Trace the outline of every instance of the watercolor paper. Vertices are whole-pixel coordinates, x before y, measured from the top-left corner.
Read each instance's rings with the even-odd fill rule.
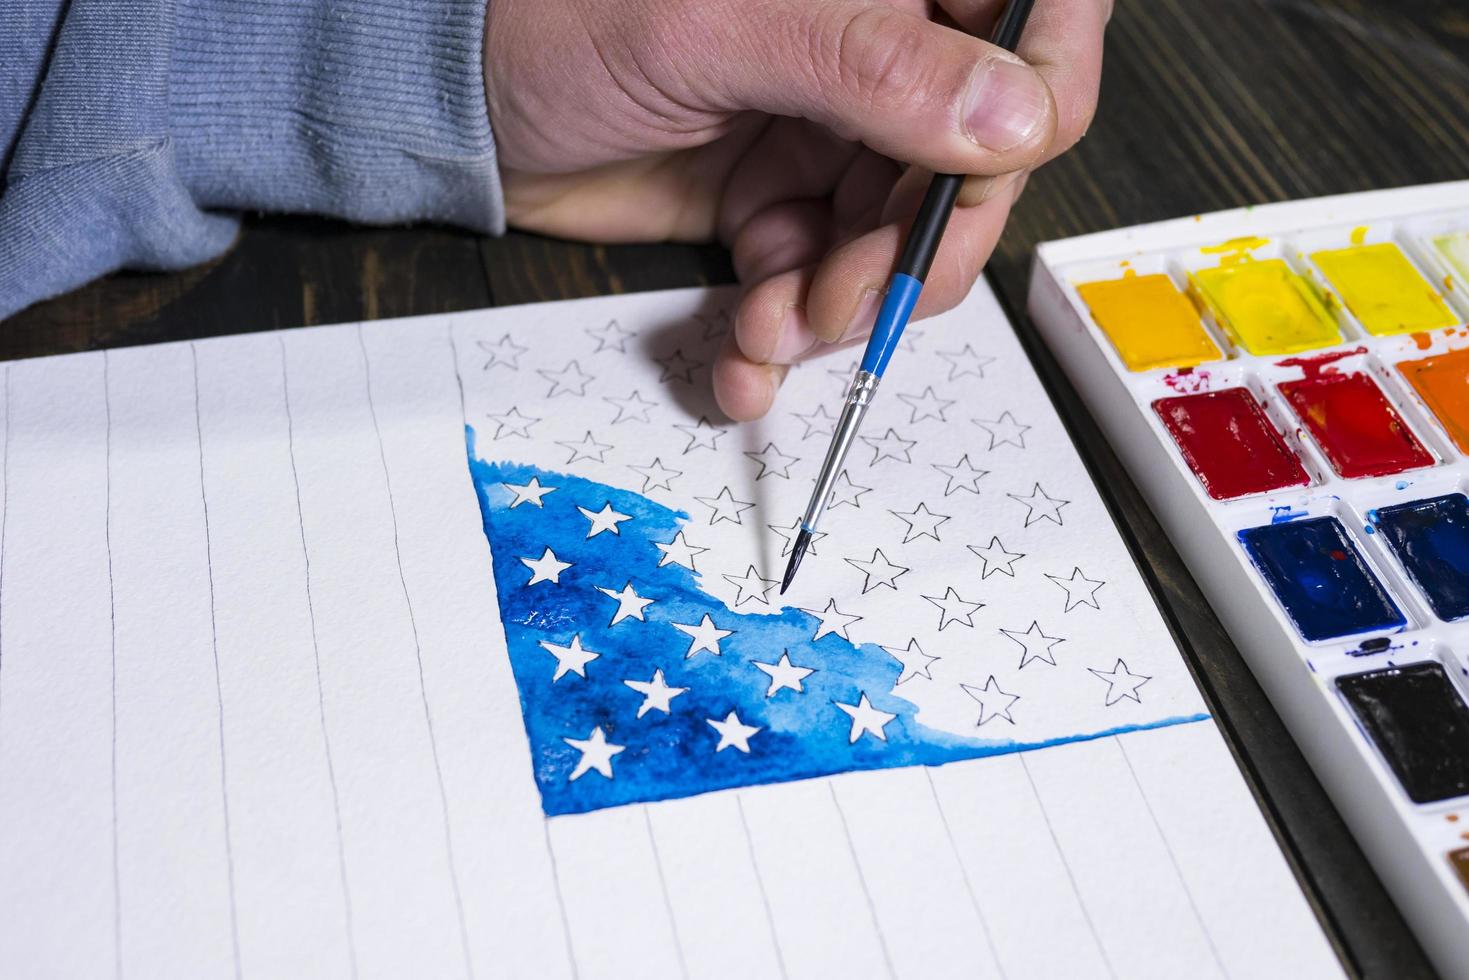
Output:
[[[731,293],[692,291],[298,331],[14,363],[3,368],[0,488],[0,974],[94,976],[553,977],[1261,975],[1341,976],[1336,962],[1064,431],[989,291],[982,284],[961,308],[910,333],[826,532],[788,604],[767,588],[850,364],[847,355],[798,368],[772,419],[738,428],[713,421],[706,380]]]
[[[1322,271],[1350,310],[1371,334],[1381,335],[1431,330],[1456,324],[1458,320],[1439,293],[1415,268],[1397,244],[1385,242],[1313,253],[1311,259]]]
[[[1077,290],[1101,328],[1107,335],[1130,371],[1142,371],[1168,367],[1189,367],[1220,359],[1222,354],[1202,325],[1198,312],[1166,274],[1139,275],[1132,274],[1118,279],[1097,281],[1078,285]]]
[[[1280,259],[1243,259],[1214,267],[1196,270],[1192,275],[1197,287],[1220,322],[1240,346],[1251,354],[1262,355],[1290,354],[1324,347],[1339,342],[1341,335],[1335,319],[1308,282]]]

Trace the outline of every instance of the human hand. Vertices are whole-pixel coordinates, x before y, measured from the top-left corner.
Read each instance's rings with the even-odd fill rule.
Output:
[[[484,56],[487,93],[499,150],[509,223],[528,230],[593,241],[722,240],[730,249],[745,292],[713,373],[716,399],[730,418],[746,421],[768,411],[790,364],[834,344],[855,342],[868,334],[904,234],[933,171],[970,174],[914,315],[937,315],[962,300],[987,261],[1027,172],[1071,146],[1084,132],[1094,112],[1110,0],[1037,0],[1017,57],[976,38],[989,32],[1002,0],[490,0]]]

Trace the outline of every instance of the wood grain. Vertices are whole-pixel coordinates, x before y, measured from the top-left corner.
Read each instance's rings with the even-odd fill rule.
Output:
[[[1022,316],[1030,256],[1036,242],[1121,225],[1270,201],[1464,177],[1469,151],[1469,7],[1453,0],[1231,0],[1120,0],[1108,38],[1102,103],[1091,131],[1075,150],[1034,176],[987,271],[1184,648],[1192,667],[1285,850],[1349,969],[1358,976],[1407,980],[1434,976],[1417,945],[1125,471]],[[515,233],[493,241],[442,228],[367,229],[315,218],[252,217],[233,251],[211,266],[170,275],[120,274],[12,317],[0,328],[0,357],[9,358],[309,324],[450,311],[484,306],[733,281],[727,254],[713,246],[586,246]]]

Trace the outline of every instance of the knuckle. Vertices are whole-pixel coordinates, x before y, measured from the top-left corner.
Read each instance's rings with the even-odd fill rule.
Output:
[[[893,10],[879,7],[863,9],[848,17],[834,33],[834,40],[830,54],[833,81],[847,97],[868,110],[889,111],[924,102],[931,96],[937,69],[925,41],[922,24]]]

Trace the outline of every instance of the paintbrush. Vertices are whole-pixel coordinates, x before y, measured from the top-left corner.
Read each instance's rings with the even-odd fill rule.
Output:
[[[830,444],[798,532],[780,588],[781,595],[789,588],[824,514],[831,491],[887,367],[913,312],[965,177],[959,174],[934,174],[897,263],[866,348],[848,392]],[[1001,14],[989,39],[992,44],[1012,52],[1016,49],[1035,0],[1010,0]]]

